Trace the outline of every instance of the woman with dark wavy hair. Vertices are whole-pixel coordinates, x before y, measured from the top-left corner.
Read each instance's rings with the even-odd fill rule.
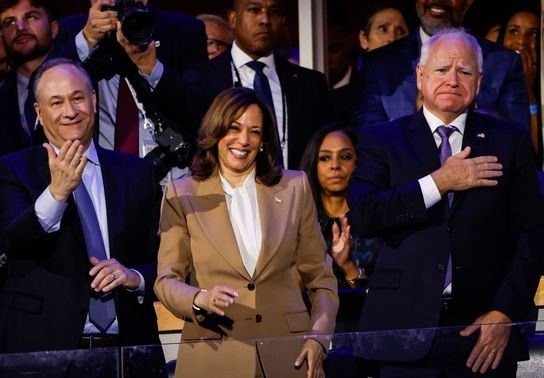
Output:
[[[336,332],[351,332],[356,330],[365,294],[366,284],[368,277],[372,270],[376,258],[378,245],[377,239],[367,239],[351,232],[349,222],[349,209],[346,197],[346,190],[352,173],[356,166],[357,157],[356,150],[356,136],[352,131],[342,128],[340,124],[329,124],[316,132],[309,142],[302,159],[301,168],[308,176],[314,199],[318,212],[318,218],[328,249],[328,253],[333,257],[333,268],[338,281],[340,296],[340,306],[336,328]]]
[[[158,260],[158,276],[154,289],[162,303],[175,315],[186,320],[182,334],[182,341],[214,341],[206,343],[181,343],[175,376],[239,376],[324,377],[322,362],[329,344],[317,337],[276,339],[258,343],[255,339],[286,336],[327,334],[333,332],[338,304],[337,285],[319,226],[308,180],[302,171],[280,170],[276,159],[278,148],[274,117],[259,94],[251,89],[233,88],[221,93],[214,101],[203,120],[199,131],[198,148],[191,168],[192,176],[168,184],[164,196],[161,220],[161,242]],[[301,276],[310,294],[312,310],[308,313],[297,282],[297,273]],[[306,360],[308,369],[300,369]]]

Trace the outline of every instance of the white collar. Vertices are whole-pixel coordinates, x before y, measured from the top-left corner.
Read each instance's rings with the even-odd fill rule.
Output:
[[[236,41],[234,41],[232,46],[231,51],[232,60],[236,68],[239,69],[244,66],[249,62],[254,60],[247,54],[237,45]],[[258,58],[258,61],[263,62],[268,69],[275,70],[275,65],[274,54],[272,53],[267,56]]]
[[[436,116],[432,113],[423,105],[423,114],[430,128],[432,133],[434,133],[438,127],[443,125],[450,126],[455,126],[462,135],[464,135],[465,125],[466,125],[466,121],[468,110],[467,110],[454,119],[450,124],[446,124]]]
[[[221,173],[219,169],[219,174],[222,184],[224,192],[229,196],[232,196],[233,192],[237,189],[242,188],[250,189],[255,186],[256,171],[255,167],[246,178],[241,186],[237,188],[233,188],[226,178],[221,174]]]

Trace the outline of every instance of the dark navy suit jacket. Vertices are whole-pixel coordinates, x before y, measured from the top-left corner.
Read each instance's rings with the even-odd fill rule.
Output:
[[[408,36],[383,47],[364,54],[363,63],[357,79],[356,88],[356,97],[353,107],[350,123],[354,126],[384,122],[412,114],[416,111],[416,101],[418,93],[416,81],[416,67],[419,60],[421,45],[419,32],[415,31]],[[475,107],[501,114],[528,130],[530,121],[528,98],[521,61],[517,54],[485,39],[478,39],[483,52],[483,77],[479,93],[475,100]]]
[[[322,73],[295,65],[275,54],[276,69],[285,99],[287,110],[288,134],[288,168],[293,169],[298,169],[303,152],[308,141],[315,131],[321,127],[331,117],[332,107],[329,102],[329,93],[325,77]],[[231,64],[231,53],[227,51],[211,60],[206,72],[202,75],[207,81],[203,84],[206,88],[207,98],[209,103],[222,91],[234,86]],[[282,120],[277,120],[278,128],[282,128]]]
[[[29,146],[31,142],[29,135],[24,129],[21,122],[18,99],[17,80],[17,76],[15,70],[8,75],[4,84],[0,89],[0,157],[8,153],[17,151]]]
[[[7,280],[0,290],[0,351],[4,353],[76,348],[82,335],[89,303],[91,277],[87,274],[90,268],[78,213],[72,197],[63,215],[59,231],[47,234],[40,224],[34,210],[35,201],[51,182],[46,150],[41,145],[5,156],[0,161],[0,233],[8,249]],[[108,220],[110,255],[126,267],[138,270],[145,278],[146,291],[141,304],[139,295],[119,287],[113,291],[122,345],[151,344],[159,343],[156,318],[153,306],[153,286],[156,275],[157,233],[161,190],[152,177],[152,167],[149,161],[97,148],[102,171]]]
[[[527,320],[541,272],[543,239],[542,204],[528,134],[505,122],[472,111],[468,113],[462,145],[472,147],[471,156],[495,155],[503,166],[503,175],[498,178],[498,185],[455,192],[451,211],[446,196],[438,203],[427,209],[417,180],[440,168],[439,152],[423,114],[420,110],[415,115],[404,117],[388,123],[360,128],[358,138],[358,165],[351,179],[348,196],[353,231],[368,236],[380,236],[381,242],[374,271],[369,281],[369,289],[360,324],[361,330],[367,331],[438,326],[448,258],[451,252],[453,270],[452,317],[460,325],[472,323],[479,316],[492,310],[502,311],[514,322]],[[405,350],[406,343],[392,343],[381,349],[379,344],[365,351],[370,358],[390,360],[413,360],[424,357],[431,345],[432,337],[424,337]],[[517,345],[513,352],[516,359],[526,356],[526,349],[512,332],[511,342]]]
[[[164,72],[154,91],[150,94],[139,93],[136,87],[138,98],[143,101],[143,96],[150,95],[156,100],[156,104],[164,119],[171,121],[174,129],[190,138],[194,138],[204,112],[203,94],[198,87],[198,74],[202,67],[208,64],[205,29],[202,22],[192,17],[178,13],[174,13],[152,9],[155,25],[152,38],[160,44],[156,49],[158,60],[164,64]],[[138,78],[136,67],[124,52],[116,43],[110,44],[102,40],[97,50],[84,63],[92,78],[95,82],[114,74],[120,74],[128,77],[132,75]],[[87,14],[78,14],[61,19],[58,36],[56,42],[62,55],[75,60],[79,60],[74,38],[83,28],[87,20]]]

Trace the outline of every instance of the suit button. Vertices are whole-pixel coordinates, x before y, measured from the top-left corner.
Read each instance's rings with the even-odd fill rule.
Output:
[[[460,266],[455,266],[454,269],[456,271],[461,271],[462,270]]]
[[[441,271],[444,271],[445,269],[445,265],[443,264],[438,264],[437,268]]]
[[[249,283],[247,286],[248,290],[252,291],[256,288],[255,287],[254,283]]]
[[[262,316],[259,314],[257,314],[255,320],[256,318],[256,322],[259,323],[262,321]]]
[[[448,228],[448,232],[453,233],[457,232],[456,231],[455,227],[451,226],[449,227]]]

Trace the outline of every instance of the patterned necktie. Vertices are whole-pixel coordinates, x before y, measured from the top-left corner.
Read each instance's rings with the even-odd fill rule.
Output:
[[[261,93],[265,98],[270,106],[273,111],[274,107],[273,101],[272,94],[268,79],[263,70],[266,65],[265,63],[258,61],[249,61],[246,65],[255,71],[253,86],[254,90]]]
[[[93,256],[100,260],[106,260],[107,256],[96,213],[90,196],[83,182],[81,182],[74,192],[78,212],[83,231],[88,257]],[[106,331],[115,319],[115,307],[112,293],[97,293],[92,290],[89,306],[89,319],[102,333]]]
[[[440,157],[440,161],[442,165],[452,154],[451,146],[449,140],[450,135],[457,130],[455,127],[439,126],[436,130],[441,139],[441,142],[439,147]],[[452,266],[451,253],[450,253],[447,266],[445,279],[444,288],[446,288],[451,284],[452,280]],[[448,192],[448,202],[451,208],[453,198],[453,192]]]
[[[114,150],[126,153],[135,156],[139,156],[139,111],[137,107],[133,96],[124,77],[120,77],[117,101],[117,105],[115,125],[114,146]]]

